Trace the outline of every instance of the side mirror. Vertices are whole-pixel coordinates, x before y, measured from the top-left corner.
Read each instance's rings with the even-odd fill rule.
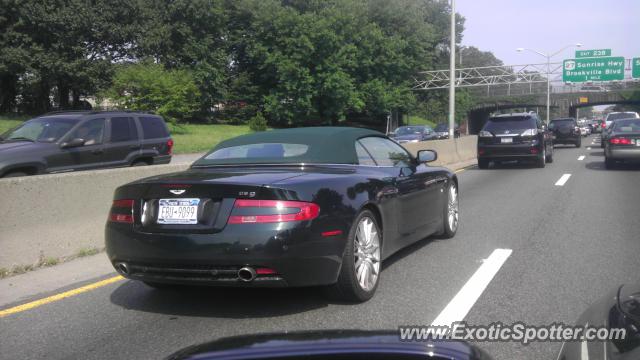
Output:
[[[419,150],[417,154],[417,156],[418,162],[423,163],[433,162],[433,161],[437,160],[437,152],[433,150]]]
[[[63,143],[59,146],[64,149],[69,148],[79,147],[84,145],[85,144],[85,140],[80,138],[75,138],[71,140]]]

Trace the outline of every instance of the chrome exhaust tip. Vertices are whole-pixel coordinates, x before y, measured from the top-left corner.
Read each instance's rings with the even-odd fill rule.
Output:
[[[123,275],[128,275],[130,271],[129,267],[128,267],[127,263],[121,262],[119,262],[115,264],[115,268],[117,271],[118,272]]]
[[[238,270],[238,278],[242,281],[246,282],[250,282],[254,280],[256,276],[256,273],[254,269],[250,267],[242,267],[242,268]]]

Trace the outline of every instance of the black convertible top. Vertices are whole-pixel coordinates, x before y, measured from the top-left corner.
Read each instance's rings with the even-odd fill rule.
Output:
[[[304,127],[298,128],[275,130],[253,133],[226,140],[218,144],[208,153],[192,165],[197,166],[235,164],[292,163],[341,164],[357,164],[358,160],[354,144],[360,138],[371,136],[385,137],[382,133],[368,129],[348,127]],[[220,150],[229,148],[240,147],[252,144],[264,144],[268,146],[272,144],[298,144],[308,146],[307,150],[300,155],[283,157],[279,156],[255,156],[247,155],[239,157],[217,158],[208,156]]]

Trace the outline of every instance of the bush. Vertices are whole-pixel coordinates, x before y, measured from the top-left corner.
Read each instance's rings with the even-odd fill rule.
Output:
[[[201,95],[191,73],[186,70],[167,70],[161,65],[147,62],[137,64],[125,65],[117,70],[110,88],[104,92],[103,96],[115,102],[117,106],[132,110],[149,111],[155,112],[171,122],[191,119],[199,110],[199,102]]]
[[[250,129],[255,132],[261,131],[265,131],[267,128],[267,122],[261,112],[258,112],[255,116],[250,119],[248,123]]]

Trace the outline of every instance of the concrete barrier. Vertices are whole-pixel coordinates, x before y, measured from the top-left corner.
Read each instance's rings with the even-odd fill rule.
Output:
[[[149,176],[178,171],[188,168],[189,164],[168,165],[126,168],[0,179],[0,268],[10,269],[15,266],[36,264],[44,259],[71,256],[83,249],[104,247],[104,228],[115,188],[131,181]]]
[[[413,154],[416,155],[419,150],[435,150],[438,154],[438,159],[432,165],[440,165],[438,166],[461,162],[474,159],[476,158],[477,136],[466,136],[450,140],[450,139],[429,141],[413,143],[404,143],[403,146]]]
[[[189,163],[142,167],[124,168],[16,178],[0,179],[0,268],[10,269],[18,265],[32,265],[48,258],[56,258],[72,256],[83,249],[104,247],[104,227],[115,188],[131,181],[150,176],[188,169]],[[476,139],[475,135],[456,139],[404,144],[415,155],[419,149],[431,149],[438,152],[438,160],[433,164],[438,165],[453,164],[476,158]]]

